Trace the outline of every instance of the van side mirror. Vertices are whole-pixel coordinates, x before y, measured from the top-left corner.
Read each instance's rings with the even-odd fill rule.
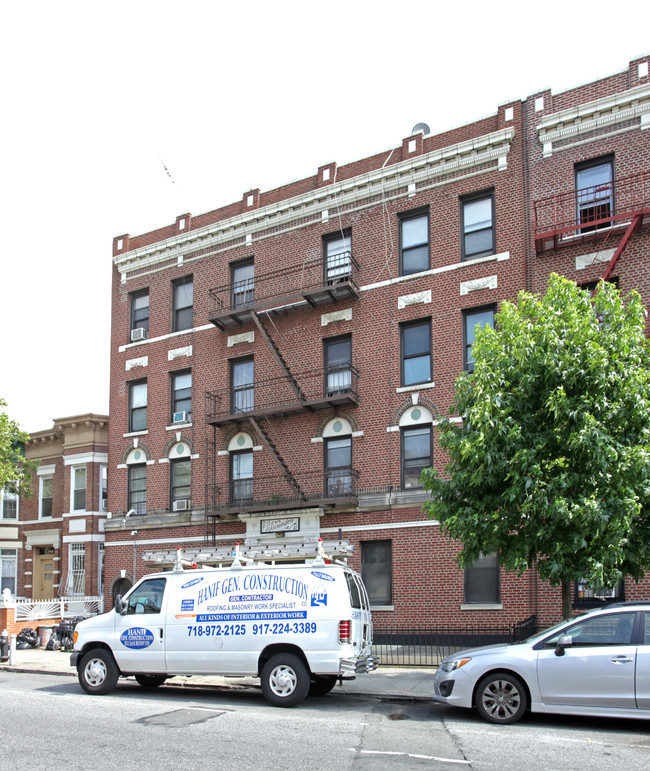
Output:
[[[127,610],[127,605],[120,594],[118,594],[115,599],[114,607],[117,613],[121,615],[125,615]]]
[[[554,652],[556,656],[563,656],[565,652],[565,648],[571,646],[573,641],[572,637],[569,635],[562,635],[558,638],[556,647]]]

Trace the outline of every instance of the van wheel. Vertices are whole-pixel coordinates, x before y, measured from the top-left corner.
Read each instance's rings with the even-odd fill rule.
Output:
[[[111,653],[103,648],[91,650],[83,657],[78,669],[78,678],[81,686],[88,694],[103,695],[113,690],[119,678],[119,672]]]
[[[163,684],[166,681],[167,677],[166,675],[150,675],[140,674],[134,676],[139,685],[144,688],[156,688]]]
[[[313,676],[309,688],[309,696],[313,696],[322,697],[329,693],[334,687],[337,680],[337,676]]]
[[[277,706],[290,707],[298,705],[306,698],[310,685],[310,676],[304,663],[295,655],[287,653],[274,655],[263,667],[261,681],[262,690],[265,697],[269,702]]]

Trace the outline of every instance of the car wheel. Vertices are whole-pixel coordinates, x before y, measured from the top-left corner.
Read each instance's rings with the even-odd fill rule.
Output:
[[[144,688],[156,688],[163,684],[166,681],[167,677],[166,675],[150,675],[140,674],[134,676],[139,685]]]
[[[89,694],[103,695],[113,690],[119,678],[119,672],[112,655],[107,649],[94,649],[87,653],[82,659],[78,669],[78,677],[81,687]]]
[[[479,683],[476,693],[476,707],[480,715],[489,722],[500,724],[509,724],[518,721],[527,709],[528,699],[524,684],[514,675],[503,673],[495,673],[486,676]]]
[[[316,676],[312,677],[308,692],[309,696],[317,696],[319,697],[324,696],[330,692],[336,684],[337,678],[336,676]]]
[[[310,676],[306,666],[298,657],[292,654],[277,654],[267,661],[262,670],[261,685],[264,696],[269,702],[277,706],[288,707],[296,706],[306,698],[310,684]]]

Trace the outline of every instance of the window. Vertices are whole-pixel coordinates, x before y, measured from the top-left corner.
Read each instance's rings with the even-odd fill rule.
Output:
[[[16,520],[18,517],[18,504],[19,498],[17,493],[11,492],[9,489],[5,488],[0,491],[0,519],[5,520]]]
[[[81,467],[72,467],[73,489],[73,501],[72,510],[86,510],[86,466]]]
[[[325,494],[327,498],[344,497],[352,494],[352,478],[351,469],[352,465],[351,452],[351,436],[336,438],[330,438],[325,440]]]
[[[402,463],[402,490],[422,489],[420,478],[423,469],[432,467],[432,428],[428,425],[419,425],[413,427],[403,428],[401,432],[402,449],[401,453]]]
[[[351,355],[351,336],[323,340],[324,348],[326,391],[328,396],[344,393],[350,390],[352,386]]]
[[[494,194],[490,192],[465,197],[461,199],[461,211],[462,233],[461,253],[463,260],[476,258],[492,254],[496,251],[494,221]]]
[[[429,255],[429,216],[428,211],[414,213],[400,216],[400,275],[407,275],[427,270],[430,266]]]
[[[107,466],[103,464],[100,467],[100,493],[99,497],[100,503],[100,511],[107,511]]]
[[[389,539],[388,540],[374,541],[361,542],[361,570],[362,578],[368,593],[371,606],[386,606],[392,604],[392,543]]]
[[[85,595],[85,543],[69,543],[68,568],[68,578],[66,586],[66,595]]]
[[[129,425],[128,427],[130,432],[143,431],[147,429],[147,380],[129,383]]]
[[[128,510],[134,510],[137,515],[146,514],[146,465],[143,464],[129,466],[128,473]]]
[[[231,361],[231,408],[233,413],[248,412],[254,410],[254,362],[252,357],[244,359]]]
[[[0,595],[5,588],[9,589],[14,597],[17,593],[17,549],[0,549]]]
[[[186,371],[171,373],[171,384],[172,388],[171,403],[171,417],[172,423],[178,422],[191,421],[192,401],[192,372]]]
[[[608,157],[577,164],[575,168],[575,181],[577,200],[577,217],[580,224],[585,226],[581,228],[581,232],[589,232],[601,227],[609,227],[611,223],[608,219],[613,214],[614,206],[613,155]]]
[[[586,647],[620,645],[631,644],[635,618],[635,612],[624,612],[583,619],[572,626],[564,629],[559,633],[545,640],[544,647],[548,648],[555,647],[560,636],[567,635],[572,637],[572,647]]]
[[[351,274],[351,236],[349,230],[342,234],[338,234],[325,237],[323,242],[325,259],[325,279],[327,284],[334,284],[349,279]]]
[[[40,477],[40,489],[39,512],[39,518],[52,518],[53,477]]]
[[[247,451],[231,453],[230,457],[231,469],[231,505],[235,506],[242,505],[250,505],[253,500],[253,453],[251,449]]]
[[[166,578],[154,578],[141,583],[135,591],[129,596],[127,605],[126,614],[157,614],[161,612],[166,582]]]
[[[483,555],[470,566],[464,569],[464,604],[500,604],[499,556],[495,553],[490,555]]]
[[[474,370],[475,361],[472,352],[472,347],[474,343],[476,330],[479,327],[487,326],[494,327],[494,323],[495,307],[468,310],[463,312],[464,340],[464,360],[463,365],[465,370],[471,372]]]
[[[130,309],[130,320],[131,340],[141,339],[148,337],[149,327],[149,290],[144,290],[130,295],[131,304]],[[136,330],[143,330],[137,333]]]
[[[105,553],[105,543],[101,541],[98,545],[98,587],[99,589],[98,594],[103,597],[104,591],[104,575]]]
[[[193,281],[192,276],[173,282],[173,316],[172,331],[181,331],[187,329],[191,329],[193,325]]]
[[[595,588],[591,586],[584,580],[579,580],[574,583],[574,605],[578,607],[593,607],[615,601],[624,601],[624,581],[611,588]]]
[[[431,358],[431,326],[430,319],[401,325],[401,380],[402,386],[406,386],[430,382],[432,377]]]
[[[254,303],[254,264],[253,260],[248,260],[244,262],[231,265],[232,309],[241,308]]]
[[[172,511],[174,509],[174,504],[178,501],[187,501],[189,507],[189,502],[191,498],[191,461],[188,457],[187,459],[180,459],[172,461],[170,465],[170,479],[171,489],[170,494]]]

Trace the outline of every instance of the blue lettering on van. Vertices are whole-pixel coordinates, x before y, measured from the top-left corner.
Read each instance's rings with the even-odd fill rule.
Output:
[[[335,581],[335,578],[333,576],[317,571],[311,571],[311,574],[316,577],[323,580],[328,581]]]
[[[307,618],[307,611],[279,611],[277,612],[252,612],[203,614],[197,615],[196,622],[244,621],[277,620],[296,619]]]
[[[311,594],[311,606],[327,606],[327,591],[318,591]]]
[[[182,599],[181,602],[181,612],[185,612],[194,610],[194,599]]]
[[[273,594],[261,594],[259,595],[233,595],[229,596],[228,601],[232,603],[255,601],[269,601],[273,600]]]
[[[154,640],[154,636],[152,632],[145,628],[134,627],[125,630],[120,637],[120,642],[126,647],[132,649],[143,649],[150,646]]]
[[[200,582],[203,581],[204,577],[197,577],[187,582],[181,586],[181,589],[185,589],[195,585]]]

